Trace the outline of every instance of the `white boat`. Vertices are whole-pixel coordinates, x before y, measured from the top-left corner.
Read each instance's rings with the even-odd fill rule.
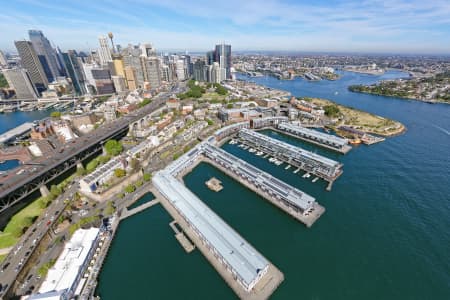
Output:
[[[264,155],[263,154],[263,152],[259,151],[255,154],[258,156]]]
[[[250,147],[249,152],[252,153],[256,152],[256,149],[252,148],[251,149]]]
[[[274,162],[275,160],[275,158],[271,158],[273,157],[269,158],[269,162]]]
[[[306,178],[312,177],[311,176],[308,172],[306,175]]]
[[[297,169],[292,173],[297,174],[300,170],[300,168]]]
[[[314,184],[319,178],[319,177],[315,177],[312,181]]]
[[[292,165],[289,165],[284,169],[288,170],[291,166]]]

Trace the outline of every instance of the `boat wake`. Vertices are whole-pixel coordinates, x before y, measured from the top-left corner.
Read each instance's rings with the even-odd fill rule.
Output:
[[[444,133],[445,133],[450,136],[450,131],[447,130],[439,126],[432,124],[432,126],[438,129]]]

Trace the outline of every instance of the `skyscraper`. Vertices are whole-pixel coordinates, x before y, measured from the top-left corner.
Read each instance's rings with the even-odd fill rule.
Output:
[[[138,86],[136,79],[136,72],[134,68],[129,66],[126,66],[124,69],[125,73],[125,76],[128,88],[130,89],[128,90],[135,90]]]
[[[144,58],[145,62],[146,79],[150,84],[151,88],[158,88],[161,84],[161,76],[159,59],[156,57],[147,57],[149,58]]]
[[[40,30],[28,30],[30,40],[38,56],[46,74],[48,81],[50,82],[54,81],[57,77],[61,75],[60,72],[61,67],[58,64],[55,50],[51,46],[49,41]]]
[[[81,64],[80,60],[78,58],[76,50],[68,50],[67,53],[62,54],[68,75],[70,77],[76,93],[78,95],[82,95],[86,93],[86,88],[84,82],[83,70]]]
[[[134,79],[136,86],[136,87],[141,86],[142,87],[144,83],[144,73],[143,68],[141,62],[141,49],[137,46],[129,45],[127,49],[124,51],[123,56],[124,67],[132,67],[135,73]],[[130,89],[132,89],[131,86]]]
[[[7,66],[8,64],[6,57],[2,51],[0,49],[0,66]]]
[[[31,42],[27,41],[15,41],[15,45],[18,51],[19,55],[21,59],[21,65],[27,70],[32,82],[38,91],[39,93],[47,89],[48,85],[48,81],[46,75],[39,59],[33,47]]]
[[[5,69],[2,71],[8,83],[9,87],[14,89],[16,94],[17,99],[37,99],[38,92],[32,82],[30,77],[28,73],[25,69],[17,68],[12,69]]]
[[[225,74],[225,78],[221,78],[221,80],[230,79],[232,78],[231,73],[232,60],[231,59],[231,45],[227,45],[223,43],[219,45],[216,45],[215,50],[215,57],[214,61],[219,63],[221,69],[225,70],[220,72]]]
[[[111,52],[108,44],[108,40],[107,37],[103,36],[100,36],[99,39],[100,49],[99,47],[98,51],[100,62],[100,64],[103,66],[108,65],[108,63],[112,61]]]
[[[156,56],[156,50],[151,44],[147,43],[148,44],[141,44],[140,47],[141,51],[141,55],[147,57],[152,57]]]

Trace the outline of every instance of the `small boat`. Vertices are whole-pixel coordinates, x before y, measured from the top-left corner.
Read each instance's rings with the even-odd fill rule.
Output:
[[[297,174],[300,170],[300,168],[297,169],[292,173]]]
[[[312,181],[314,184],[319,178],[319,177],[315,177]]]
[[[285,169],[286,170],[288,170],[291,166],[292,165],[288,165]]]

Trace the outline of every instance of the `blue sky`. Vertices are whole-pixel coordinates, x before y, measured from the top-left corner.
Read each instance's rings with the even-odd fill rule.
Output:
[[[349,1],[327,0],[305,1],[281,0],[227,0],[223,1],[205,0],[127,0],[115,1],[93,0],[4,0],[2,4],[2,12],[0,16],[0,48],[9,51],[14,50],[13,40],[27,38],[27,29],[41,29],[48,38],[62,49],[88,49],[98,47],[97,37],[112,30],[116,43],[124,45],[129,43],[150,42],[158,49],[201,51],[212,48],[217,42],[224,41],[232,44],[234,50],[271,50],[353,52],[437,53],[450,54],[450,0],[353,0]]]

